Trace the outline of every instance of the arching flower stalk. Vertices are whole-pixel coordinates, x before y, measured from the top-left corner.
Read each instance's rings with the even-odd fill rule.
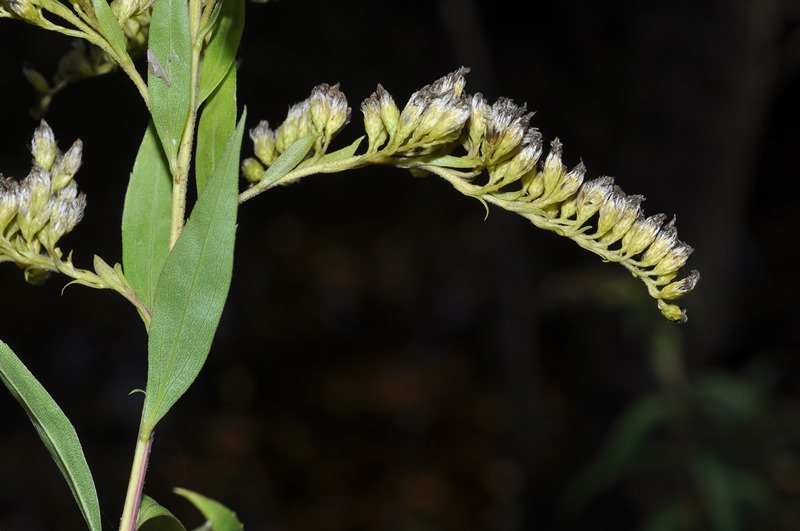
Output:
[[[695,270],[678,279],[693,248],[678,239],[674,219],[668,222],[664,213],[646,217],[641,209],[642,195],[626,195],[610,176],[585,181],[586,169],[582,162],[569,171],[562,162],[562,144],[554,139],[544,160],[541,134],[528,123],[533,114],[505,97],[490,105],[481,94],[464,94],[466,68],[462,68],[415,92],[401,111],[382,85],[361,104],[368,146],[364,154],[354,154],[363,138],[347,148],[326,155],[330,139],[345,125],[351,112],[337,86],[322,85],[314,89],[310,98],[293,106],[276,134],[264,120],[251,133],[256,157],[242,161],[243,174],[254,185],[239,196],[242,202],[276,185],[290,183],[310,174],[336,172],[372,164],[392,165],[409,169],[414,175],[433,173],[449,181],[459,192],[521,215],[539,227],[569,238],[608,261],[619,263],[643,282],[664,316],[673,321],[686,322],[686,312],[673,302],[693,290],[701,275]],[[266,169],[277,163],[293,144],[308,135],[315,136],[303,163],[301,158],[278,177],[265,179]]]

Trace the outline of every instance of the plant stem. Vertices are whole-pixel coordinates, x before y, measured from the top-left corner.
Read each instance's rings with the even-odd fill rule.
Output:
[[[200,20],[202,12],[202,6],[200,0],[190,0],[189,5],[190,28],[192,39],[190,110],[184,129],[178,153],[177,167],[173,180],[173,191],[170,236],[170,250],[180,235],[185,221],[186,199],[191,161],[193,150],[194,135],[197,118],[197,98],[200,70],[200,57],[203,45],[202,41],[198,42],[197,35],[200,30]]]
[[[151,431],[148,435],[140,433],[137,442],[122,515],[120,525],[120,531],[135,531],[137,520],[145,479],[148,461],[153,440],[153,434]]]

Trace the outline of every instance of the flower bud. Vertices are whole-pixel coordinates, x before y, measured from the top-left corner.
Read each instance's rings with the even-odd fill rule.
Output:
[[[349,120],[351,112],[345,96],[339,89],[339,84],[331,86],[327,84],[321,84],[313,89],[309,101],[309,114],[315,130],[322,133],[321,146],[326,147],[330,141]]]
[[[467,151],[469,156],[478,156],[481,145],[486,132],[488,116],[490,109],[484,97],[481,93],[476,93],[470,100],[470,116],[467,122],[467,134],[463,136],[462,142],[463,146]]]
[[[645,198],[640,195],[631,195],[623,198],[622,212],[610,229],[600,237],[599,242],[607,246],[619,241],[631,228],[637,220],[641,219],[641,203]]]
[[[253,183],[257,183],[260,182],[264,175],[265,169],[263,165],[257,160],[253,158],[248,158],[243,160],[241,166],[244,177],[249,181]]]
[[[669,284],[660,291],[659,298],[665,300],[674,300],[680,298],[693,290],[700,278],[700,273],[694,269],[688,276],[679,281]]]
[[[34,166],[30,173],[19,185],[19,197],[17,221],[24,239],[29,243],[33,242],[36,235],[48,221],[50,214],[50,175],[37,166]]]
[[[658,262],[650,273],[651,275],[662,276],[675,273],[679,269],[684,266],[689,257],[693,251],[692,247],[681,242],[677,241]]]
[[[277,159],[276,147],[275,132],[270,129],[267,121],[261,120],[257,126],[249,131],[250,138],[253,141],[255,154],[264,165],[269,166]]]
[[[279,153],[282,153],[297,140],[314,132],[313,127],[313,123],[310,118],[309,111],[309,100],[305,100],[291,106],[288,112],[287,117],[276,132],[276,148]]]
[[[43,18],[41,14],[41,8],[36,2],[29,0],[0,0],[0,5],[8,12],[22,20],[34,25],[41,25]]]
[[[31,150],[35,161],[43,170],[50,170],[56,158],[58,152],[54,135],[52,130],[44,120],[41,120],[39,127],[35,130],[31,144]]]
[[[81,166],[82,152],[82,141],[78,138],[65,154],[57,159],[51,171],[51,190],[55,192],[63,188],[73,181],[74,176]]]
[[[379,150],[384,144],[389,137],[389,135],[381,117],[381,109],[377,95],[374,93],[362,102],[360,108],[364,116],[364,124],[368,139],[369,148],[369,152],[373,153]]]
[[[491,106],[487,118],[486,130],[481,149],[481,154],[486,165],[491,165],[497,163],[517,150],[522,144],[533,113],[527,113],[524,105],[520,107],[511,100],[506,98],[500,98]]]
[[[7,228],[17,214],[19,200],[18,191],[18,184],[16,180],[10,178],[6,178],[0,175],[0,239],[3,239]]]
[[[670,222],[659,231],[654,240],[643,254],[638,264],[642,267],[648,267],[657,264],[677,242],[677,230],[675,227],[675,217]]]
[[[635,256],[645,250],[655,239],[666,217],[664,214],[657,214],[644,219],[640,218],[636,220],[630,230],[623,236],[621,244],[623,253],[626,258]]]

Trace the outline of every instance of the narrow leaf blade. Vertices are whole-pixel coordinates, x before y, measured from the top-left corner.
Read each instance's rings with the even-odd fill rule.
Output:
[[[269,185],[275,182],[294,169],[300,164],[313,147],[316,141],[316,136],[311,134],[297,140],[283,153],[278,158],[266,171],[262,180],[259,184],[263,186]]]
[[[12,394],[25,410],[46,447],[64,476],[90,529],[101,531],[101,515],[95,485],[77,434],[72,424],[50,395],[8,346],[0,340],[0,378]]]
[[[195,174],[198,194],[202,191],[235,128],[237,107],[236,100],[236,68],[232,66],[221,83],[213,93],[204,106],[198,128],[198,144],[195,160]]]
[[[234,134],[195,206],[181,234],[167,258],[156,288],[148,344],[148,378],[142,423],[144,431],[151,431],[194,381],[206,360],[222,311],[231,281],[237,205],[237,184],[239,157],[244,126],[244,115]]]
[[[243,525],[238,519],[235,513],[220,503],[216,501],[189,490],[176,487],[175,492],[188,500],[200,511],[210,524],[210,528],[216,531],[241,531],[244,529]]]
[[[236,53],[242,36],[245,18],[245,7],[244,0],[222,0],[222,5],[218,22],[203,58],[200,75],[199,94],[199,102],[203,102],[216,88],[223,80],[230,68],[235,68]]]
[[[168,510],[159,504],[154,499],[144,494],[142,497],[136,525],[137,531],[185,531],[185,528],[179,520]]]
[[[107,1],[105,0],[92,0],[92,5],[103,35],[116,53],[121,57],[125,57],[128,55],[126,49],[126,40],[117,20]]]
[[[168,252],[172,190],[172,180],[167,161],[161,147],[152,121],[146,131],[136,158],[126,194],[122,219],[123,260],[125,275],[139,298],[147,307],[152,309],[155,287]]]
[[[148,41],[148,86],[151,110],[155,125],[171,168],[176,166],[178,149],[190,110],[191,78],[191,40],[189,24],[188,4],[187,0],[159,0],[154,4]]]

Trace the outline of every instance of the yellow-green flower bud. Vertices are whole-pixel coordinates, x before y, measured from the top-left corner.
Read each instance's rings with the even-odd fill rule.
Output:
[[[587,182],[582,185],[576,197],[577,224],[581,225],[600,210],[614,190],[614,181],[612,177],[605,176]],[[586,171],[582,161],[573,172],[580,169],[579,173],[584,174]]]
[[[449,94],[443,97],[433,99],[428,105],[420,119],[418,127],[411,135],[414,142],[422,145],[443,144],[451,142],[459,137],[462,128],[469,117],[470,111],[468,102]]]
[[[641,258],[638,262],[641,267],[648,267],[657,264],[677,242],[677,230],[675,227],[675,217],[670,222],[659,231],[654,240],[643,254]]]
[[[528,129],[530,119],[534,113],[527,113],[524,105],[520,107],[511,100],[506,98],[500,98],[492,106],[488,114],[486,130],[481,149],[481,154],[487,166],[495,164],[516,151],[522,144]]]
[[[382,85],[378,84],[376,92],[374,94],[377,98],[379,105],[381,118],[390,138],[393,137],[399,125],[400,119],[400,111],[390,93],[384,89]]]
[[[309,101],[309,114],[315,130],[322,133],[321,142],[321,147],[325,148],[331,140],[349,120],[351,112],[344,94],[339,89],[339,84],[331,86],[327,84],[321,84],[313,89]]]
[[[251,129],[249,133],[254,145],[254,150],[255,154],[264,165],[269,166],[277,159],[276,147],[275,132],[270,129],[267,121],[262,120],[256,127]]]
[[[50,170],[54,163],[58,154],[55,138],[52,130],[44,120],[41,120],[39,127],[35,130],[31,144],[31,150],[35,161],[43,170]]]
[[[634,256],[645,250],[655,239],[662,225],[666,218],[665,214],[657,214],[644,219],[640,218],[636,220],[630,230],[623,236],[621,244],[623,253],[626,258]]]
[[[462,139],[462,145],[467,151],[469,156],[478,156],[481,145],[486,132],[488,116],[490,109],[484,97],[481,93],[476,93],[470,100],[470,116],[467,122],[466,133]]]
[[[537,164],[542,152],[540,136],[536,130],[531,130],[528,140],[514,157],[499,164],[490,170],[490,177],[489,184],[495,185],[500,183],[507,184],[520,180],[524,176],[535,172]]]
[[[626,196],[618,186],[614,185],[611,191],[599,209],[597,228],[593,237],[597,238],[607,233],[621,217],[626,205]]]
[[[276,133],[276,148],[279,153],[282,153],[297,140],[310,134],[320,132],[313,128],[313,123],[310,117],[309,108],[310,104],[308,99],[290,107],[287,117],[278,129]]]
[[[417,127],[427,104],[428,99],[423,89],[412,94],[408,102],[402,111],[399,116],[397,128],[392,140],[392,144],[399,147],[408,139],[411,134]]]
[[[0,175],[0,240],[4,237],[6,229],[17,214],[19,200],[18,191],[18,184],[16,180],[10,178],[6,178]]]
[[[381,117],[381,109],[377,95],[374,93],[362,102],[360,108],[364,116],[364,127],[367,134],[369,147],[368,150],[371,153],[377,152],[384,144],[389,137],[389,135]]]
[[[34,69],[32,65],[27,64],[23,66],[23,75],[31,86],[40,94],[46,94],[51,91],[50,87],[44,76],[38,71]]]
[[[658,276],[662,276],[674,273],[679,269],[684,266],[689,257],[693,251],[692,247],[681,242],[677,241],[660,260],[649,274]]]
[[[265,171],[264,166],[257,160],[253,158],[248,158],[243,160],[241,166],[243,174],[247,180],[253,183],[258,183],[263,178]]]
[[[663,299],[658,299],[658,307],[664,317],[672,321],[683,323],[687,322],[686,311],[677,305],[666,303]]]
[[[65,154],[57,159],[51,170],[51,190],[55,192],[63,188],[73,181],[74,176],[81,166],[82,152],[82,141],[78,138]]]
[[[41,12],[41,7],[35,2],[31,0],[0,0],[0,3],[7,12],[24,21],[34,25],[40,25],[44,21]]]
[[[641,218],[641,204],[644,199],[642,195],[633,195],[622,198],[624,203],[621,214],[610,230],[603,234],[599,241],[601,244],[610,245],[620,240],[631,228],[635,222]]]
[[[665,300],[674,300],[682,297],[693,290],[700,278],[700,273],[694,269],[686,278],[669,284],[662,289],[659,294],[659,298]]]
[[[48,251],[53,252],[59,239],[64,235],[70,232],[79,223],[83,216],[86,204],[86,197],[84,193],[77,194],[77,184],[73,181],[55,194],[50,203],[50,217],[49,221],[39,234],[39,239]]]
[[[33,242],[36,235],[46,224],[50,215],[51,200],[50,187],[50,178],[49,174],[35,165],[28,176],[20,183],[18,191],[19,197],[17,221],[24,239],[29,243]]]
[[[542,170],[543,183],[544,187],[544,193],[548,199],[566,172],[566,168],[561,160],[562,150],[562,145],[559,139],[555,138],[551,143],[551,147],[550,152],[545,160]]]
[[[392,135],[392,146],[399,147],[408,142],[410,148],[423,148],[438,144],[447,143],[459,137],[460,131],[470,114],[469,106],[462,96],[465,81],[464,76],[469,70],[463,67],[447,75],[413,93],[399,117],[399,125],[395,135]]]

